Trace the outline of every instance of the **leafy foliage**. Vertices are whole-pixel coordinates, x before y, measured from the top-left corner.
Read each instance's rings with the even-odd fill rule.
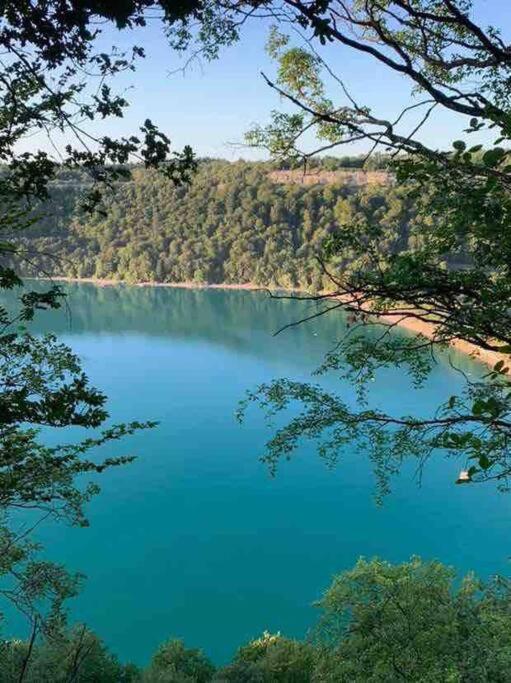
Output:
[[[409,562],[394,566],[378,559],[370,560],[360,559],[354,568],[336,577],[319,603],[324,612],[317,634],[324,643],[330,643],[332,649],[326,648],[326,656],[319,666],[319,680],[336,681],[392,681],[397,680],[422,681],[505,681],[511,653],[509,584],[499,579],[486,586],[469,574],[455,589],[453,570],[437,562],[425,562],[413,557]]]
[[[200,650],[186,648],[181,640],[171,640],[161,646],[154,655],[143,679],[151,682],[166,681],[176,683],[206,683],[212,679],[215,669]]]
[[[43,220],[24,234],[17,243],[19,255],[30,254],[30,260],[19,263],[25,274],[116,279],[132,282],[250,283],[262,286],[298,287],[316,289],[328,286],[329,281],[316,257],[348,214],[359,224],[361,232],[366,225],[378,226],[381,250],[397,248],[400,240],[406,243],[408,223],[412,216],[410,205],[404,193],[376,184],[358,187],[345,183],[342,170],[334,183],[305,185],[274,181],[271,166],[261,163],[202,161],[190,186],[174,188],[152,172],[134,168],[131,181],[119,184],[104,200],[107,215],[82,216],[76,206],[82,185],[78,176],[67,175],[51,187],[51,221]],[[321,173],[330,167],[326,161],[309,177],[321,179]],[[345,263],[353,263],[351,250],[337,257]]]
[[[271,634],[265,631],[262,636],[239,649],[230,665],[221,670],[214,680],[244,683],[258,682],[265,683],[277,682],[282,683],[308,683],[312,678],[317,653],[311,645],[283,637],[279,634]]]
[[[342,369],[358,383],[371,379],[378,367],[403,364],[411,367],[417,384],[427,375],[427,354],[458,339],[469,343],[473,349],[501,353],[483,381],[468,382],[465,392],[422,416],[394,416],[348,408],[335,396],[328,396],[309,386],[280,381],[260,389],[259,402],[271,412],[295,401],[302,404],[303,413],[269,443],[269,460],[289,455],[301,436],[324,440],[319,452],[335,452],[348,437],[375,444],[380,475],[395,471],[405,457],[416,454],[423,462],[440,446],[458,454],[468,482],[495,479],[507,490],[511,467],[511,404],[507,364],[511,347],[511,229],[510,97],[511,55],[508,41],[500,27],[486,27],[476,4],[468,0],[337,1],[312,3],[290,0],[283,3],[264,2],[257,8],[274,15],[277,26],[270,37],[268,52],[276,62],[275,76],[265,79],[285,103],[284,111],[275,111],[268,126],[257,126],[248,133],[248,143],[267,149],[273,157],[308,163],[312,156],[354,142],[367,144],[368,158],[377,148],[389,154],[398,185],[415,209],[406,240],[396,249],[380,249],[382,227],[346,212],[322,254],[324,272],[331,282],[330,292],[308,297],[320,303],[323,314],[340,307],[331,303],[338,297],[358,328],[381,322],[382,334],[376,341],[349,332],[323,366]],[[406,78],[415,95],[392,120],[382,117],[352,95],[346,84],[346,75],[331,68],[327,56],[348,47]],[[443,142],[443,149],[427,145],[420,136],[424,125],[440,109],[458,116],[464,139]],[[418,323],[430,333],[401,348],[383,325],[388,322]],[[299,25],[300,40],[282,33],[290,22]],[[473,139],[485,132],[486,147]],[[411,132],[405,121],[415,114]],[[346,267],[345,254],[351,253],[351,267]]]
[[[40,202],[48,199],[48,185],[59,170],[79,169],[89,179],[79,205],[90,210],[100,205],[102,193],[115,180],[129,176],[128,162],[134,158],[147,168],[159,169],[165,178],[177,184],[187,181],[196,167],[191,147],[174,153],[169,138],[148,119],[142,123],[139,134],[117,139],[96,134],[90,126],[94,121],[122,117],[128,103],[124,96],[115,93],[111,82],[122,72],[133,69],[145,52],[135,45],[124,54],[114,47],[110,53],[99,50],[100,24],[114,23],[118,29],[132,30],[145,25],[148,8],[159,13],[165,31],[178,30],[191,19],[208,21],[201,0],[182,0],[178,3],[145,1],[109,3],[53,0],[41,2],[3,2],[0,8],[0,46],[3,54],[0,69],[0,289],[18,292],[16,307],[0,305],[0,582],[0,596],[10,601],[25,614],[35,635],[38,631],[55,635],[64,626],[63,600],[76,592],[78,577],[69,576],[62,567],[35,559],[38,548],[27,529],[20,529],[20,509],[34,511],[81,525],[86,523],[83,506],[98,489],[96,482],[85,483],[81,475],[100,473],[106,468],[129,462],[130,457],[112,457],[96,461],[82,457],[89,450],[152,424],[133,423],[113,427],[78,444],[48,448],[39,442],[38,427],[99,427],[108,417],[103,393],[90,386],[77,358],[51,335],[40,339],[31,334],[28,326],[36,311],[61,307],[64,294],[57,285],[38,292],[26,289],[12,261],[20,233],[41,220]]]
[[[29,683],[59,683],[72,680],[82,683],[92,683],[98,681],[106,683],[128,683],[140,680],[140,672],[136,667],[120,664],[116,657],[109,653],[105,646],[96,635],[81,625],[75,628],[69,633],[41,644],[37,644],[30,649],[30,644],[22,641],[6,641],[1,644],[0,682],[5,683],[20,680],[20,672],[23,671],[23,679]]]
[[[437,562],[425,562],[414,556],[409,562],[393,565],[378,559],[360,559],[354,568],[335,577],[318,604],[321,616],[309,639],[302,642],[266,632],[240,648],[229,664],[216,668],[200,650],[187,648],[180,640],[170,640],[160,647],[144,671],[130,665],[121,665],[94,634],[83,627],[77,627],[68,634],[50,642],[32,644],[19,641],[6,641],[1,644],[0,681],[7,683],[18,679],[21,668],[25,667],[25,681],[133,682],[213,683],[310,683],[329,682],[344,683],[372,681],[391,682],[402,680],[419,682],[448,681],[463,683],[503,682],[508,680],[511,657],[511,595],[509,583],[501,578],[485,584],[472,575],[456,583],[454,570]]]

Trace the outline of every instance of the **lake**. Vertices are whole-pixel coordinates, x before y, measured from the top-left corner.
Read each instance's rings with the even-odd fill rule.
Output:
[[[170,637],[182,637],[189,646],[200,647],[218,664],[227,660],[238,646],[266,630],[302,638],[318,616],[313,604],[337,572],[352,566],[360,555],[380,556],[397,563],[415,554],[454,565],[462,572],[473,569],[484,576],[508,570],[511,524],[511,497],[496,492],[493,486],[454,486],[461,464],[438,455],[427,467],[419,487],[412,464],[404,468],[381,507],[375,503],[375,482],[368,460],[347,447],[336,469],[330,471],[315,453],[314,445],[304,443],[292,461],[282,463],[273,479],[259,458],[271,433],[255,408],[242,426],[235,421],[234,412],[245,391],[275,377],[307,378],[343,333],[343,315],[326,316],[273,337],[278,327],[312,311],[310,303],[274,300],[259,292],[128,287],[101,287],[69,284],[69,311],[44,313],[35,324],[38,331],[55,331],[79,354],[92,381],[109,395],[112,421],[158,419],[159,426],[104,449],[104,455],[137,454],[136,463],[108,472],[101,479],[102,493],[89,505],[90,528],[79,529],[49,524],[38,533],[51,558],[87,575],[81,595],[70,604],[71,617],[87,622],[122,659],[144,664],[160,643]],[[442,356],[425,387],[414,391],[404,370],[386,370],[371,384],[371,403],[403,414],[425,411],[460,388],[460,376]],[[332,375],[321,382],[353,401],[353,387]],[[460,355],[456,359],[468,372],[479,373],[482,368]]]

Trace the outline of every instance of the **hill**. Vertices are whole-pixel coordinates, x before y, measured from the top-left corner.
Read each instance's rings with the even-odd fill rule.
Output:
[[[116,279],[131,282],[250,283],[260,285],[320,289],[326,281],[315,256],[327,240],[342,225],[356,229],[378,225],[385,229],[380,248],[387,251],[406,247],[409,241],[408,230],[411,214],[405,193],[383,182],[387,177],[383,171],[373,171],[382,182],[372,182],[373,176],[362,171],[320,171],[321,181],[312,184],[296,182],[297,170],[276,172],[266,163],[202,161],[191,186],[176,188],[156,173],[136,168],[130,181],[118,184],[106,197],[106,214],[83,215],[78,206],[84,183],[78,176],[66,175],[53,184],[51,201],[40,210],[44,217],[22,237],[30,252],[30,261],[23,264],[24,275],[57,275],[78,278]],[[350,262],[350,253],[340,256],[339,265],[345,268]],[[359,183],[345,181],[358,173]]]

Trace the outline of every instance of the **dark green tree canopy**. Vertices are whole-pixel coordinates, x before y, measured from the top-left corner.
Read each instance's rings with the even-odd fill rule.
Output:
[[[189,186],[176,188],[156,171],[135,168],[129,181],[117,184],[103,199],[105,214],[83,214],[78,207],[85,183],[83,177],[75,171],[62,174],[51,184],[49,201],[36,213],[51,213],[20,235],[16,245],[20,252],[30,252],[30,261],[25,260],[18,264],[24,275],[36,276],[43,271],[54,276],[119,280],[130,282],[178,282],[251,284],[259,286],[320,290],[331,284],[314,255],[325,241],[334,235],[339,221],[348,219],[363,225],[381,225],[380,250],[394,250],[408,242],[408,222],[413,219],[412,204],[403,193],[387,184],[385,173],[374,176],[341,168],[334,171],[333,183],[307,185],[287,183],[281,173],[265,162],[234,162],[203,160]],[[355,267],[354,255],[349,249],[337,256],[348,267]],[[327,160],[314,170],[320,175],[334,164],[333,160]],[[347,159],[342,162],[355,164],[357,159]]]

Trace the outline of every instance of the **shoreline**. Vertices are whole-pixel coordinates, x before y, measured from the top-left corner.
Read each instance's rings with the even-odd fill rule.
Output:
[[[449,347],[486,365],[491,369],[497,362],[502,361],[506,364],[511,363],[511,357],[507,354],[497,352],[480,348],[469,342],[461,339],[455,339],[449,345]],[[397,326],[416,334],[421,334],[430,340],[434,335],[435,329],[434,323],[429,323],[411,318],[407,319],[403,319],[398,316],[393,317],[391,316],[387,318],[389,323],[397,323]]]
[[[171,283],[149,281],[145,282],[130,283],[121,280],[88,278],[77,278],[62,276],[49,278],[54,282],[86,283],[101,287],[107,287],[120,285],[138,287],[197,289],[237,290],[242,291],[267,291],[273,288],[260,286],[253,283],[233,284],[226,283],[212,284],[202,284],[190,281]],[[450,343],[451,348],[491,367],[501,360],[505,363],[511,362],[509,355],[479,348],[469,342],[457,338]],[[387,318],[388,322],[416,334],[421,334],[425,337],[431,339],[434,335],[434,324],[414,319],[404,319],[397,316]],[[296,288],[292,289],[275,288],[274,291],[285,291],[296,294],[305,293],[305,290]],[[34,278],[38,279],[48,279],[46,278]]]
[[[39,280],[48,280],[58,282],[93,284],[100,287],[118,286],[121,285],[131,287],[177,288],[188,289],[218,289],[235,290],[260,291],[270,289],[252,283],[236,284],[222,283],[218,284],[198,283],[191,281],[187,281],[171,283],[164,282],[150,281],[136,282],[132,283],[122,280],[95,278],[78,278],[62,276],[53,276],[50,278],[31,278]],[[299,292],[304,290],[294,289],[285,291],[290,291]]]

